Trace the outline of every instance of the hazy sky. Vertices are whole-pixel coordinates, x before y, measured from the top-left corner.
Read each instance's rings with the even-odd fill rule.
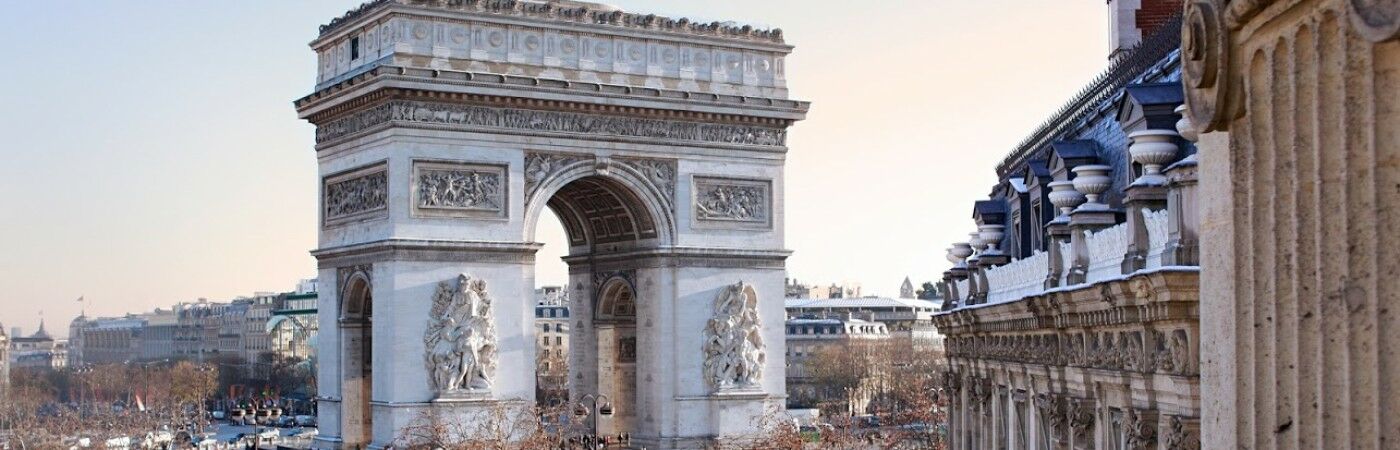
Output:
[[[78,2],[11,2],[0,16],[0,42],[7,43],[0,80],[0,196],[7,204],[0,216],[0,321],[33,332],[42,310],[52,331],[62,334],[86,295],[89,314],[114,315],[198,299],[225,300],[255,291],[290,291],[297,279],[314,275],[317,209],[313,127],[297,119],[290,101],[311,92],[317,59],[307,46],[321,24],[358,4],[360,0],[94,1]],[[945,269],[944,247],[972,231],[971,202],[986,195],[995,179],[993,167],[1005,153],[1106,64],[1106,7],[1103,0],[886,0],[612,0],[626,10],[781,27],[795,50],[786,63],[792,96],[814,102],[807,120],[791,129],[787,170],[787,247],[796,251],[788,262],[789,275],[805,281],[859,281],[869,293],[894,295],[906,274],[917,282],[934,279]],[[558,282],[564,278],[562,231],[551,218],[541,222],[540,282]]]

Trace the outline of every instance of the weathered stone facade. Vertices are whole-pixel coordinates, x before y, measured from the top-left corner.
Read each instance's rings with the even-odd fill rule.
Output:
[[[1196,266],[1195,161],[1193,146],[1176,131],[1183,91],[1179,83],[1178,19],[1171,19],[1134,49],[1117,54],[1106,72],[1009,155],[997,169],[1002,178],[989,200],[977,201],[972,212],[979,230],[948,250],[955,267],[944,273],[944,310],[932,319],[945,338],[949,366],[943,388],[950,401],[950,438],[954,449],[1016,448],[1020,449],[1199,448],[1200,387],[1199,270]]]
[[[1400,2],[1367,0],[1271,1],[1188,1],[1184,34],[1184,82],[1193,132],[1201,132],[1202,272],[1203,406],[1202,437],[1205,448],[1271,449],[1318,448],[1395,448],[1400,445],[1400,363],[1400,243],[1393,238],[1400,230],[1400,25]]]

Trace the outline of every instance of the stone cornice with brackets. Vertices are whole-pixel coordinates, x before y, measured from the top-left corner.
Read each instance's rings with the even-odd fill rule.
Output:
[[[1198,372],[1198,302],[1199,272],[1194,270],[1160,270],[1066,290],[1031,296],[1021,300],[975,308],[967,308],[936,315],[932,320],[945,337],[946,353],[950,359],[1081,367],[1118,371],[1193,376]]]
[[[493,104],[533,104],[563,111],[605,113],[723,123],[742,123],[786,127],[804,118],[811,102],[784,99],[707,93],[668,89],[570,81],[560,79],[462,71],[426,69],[386,65],[377,65],[351,77],[294,101],[300,117],[317,124],[351,113],[366,104],[388,96],[409,96],[487,101]]]
[[[668,247],[608,253],[569,256],[562,258],[570,267],[570,273],[587,273],[598,270],[609,270],[613,267],[688,267],[784,269],[786,257],[791,256],[792,250],[713,249],[707,248]]]
[[[366,243],[318,249],[311,252],[321,267],[337,267],[386,261],[417,261],[462,262],[510,264],[534,264],[535,254],[542,245],[538,243],[527,243],[406,239],[394,239],[390,238]]]
[[[339,38],[359,25],[377,21],[392,12],[451,17],[456,17],[464,13],[474,13],[473,18],[477,20],[506,23],[517,23],[566,29],[575,28],[583,32],[645,36],[652,39],[665,38],[689,41],[702,41],[718,44],[782,50],[790,50],[793,46],[785,45],[781,29],[766,29],[717,21],[707,23],[686,18],[672,18],[650,14],[629,13],[599,4],[583,2],[545,2],[510,0],[372,0],[321,26],[318,36],[311,44],[314,48]]]

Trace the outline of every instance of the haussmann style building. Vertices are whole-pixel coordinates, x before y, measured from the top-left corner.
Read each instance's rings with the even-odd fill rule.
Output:
[[[944,274],[946,304],[933,321],[947,337],[950,438],[954,449],[1198,449],[1394,448],[1400,424],[1400,334],[1400,242],[1390,238],[1400,226],[1400,3],[1371,1],[1109,1],[1115,52],[1105,72],[1007,156],[996,169],[1000,179],[989,198],[972,206],[977,232],[948,250],[952,267]],[[1157,23],[1163,10],[1180,11]]]

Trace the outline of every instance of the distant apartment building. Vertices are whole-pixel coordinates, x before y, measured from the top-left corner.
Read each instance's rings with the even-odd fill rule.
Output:
[[[141,339],[145,323],[143,319],[131,315],[115,318],[89,318],[80,315],[70,323],[70,350],[72,354],[72,361],[78,364],[108,364],[128,362],[138,358],[141,352]]]
[[[871,298],[845,298],[829,299],[790,298],[785,300],[785,306],[789,319],[803,317],[844,319],[853,317],[886,325],[892,337],[910,339],[916,343],[930,345],[941,348],[943,340],[931,320],[941,305],[931,301],[914,299]]]
[[[833,283],[829,285],[814,284],[810,285],[801,283],[794,279],[786,279],[785,296],[789,298],[825,299],[838,298],[858,298],[862,296],[862,288],[860,283],[851,282]]]
[[[537,403],[547,406],[568,401],[568,367],[570,326],[569,321],[570,312],[568,306],[549,304],[544,304],[542,299],[535,309],[535,324],[537,328],[536,365]]]
[[[68,366],[68,341],[64,339],[55,339],[47,332],[42,319],[37,333],[27,336],[22,336],[17,328],[13,331],[14,336],[9,338],[9,353],[8,357],[10,369],[41,368],[60,368]]]
[[[795,406],[812,407],[818,404],[838,399],[848,405],[848,411],[863,411],[873,396],[861,389],[850,392],[837,392],[813,379],[812,369],[809,364],[816,355],[826,349],[835,347],[850,351],[852,342],[887,340],[892,337],[886,324],[852,317],[837,318],[833,317],[808,317],[789,318],[786,322],[786,379],[789,403]]]

